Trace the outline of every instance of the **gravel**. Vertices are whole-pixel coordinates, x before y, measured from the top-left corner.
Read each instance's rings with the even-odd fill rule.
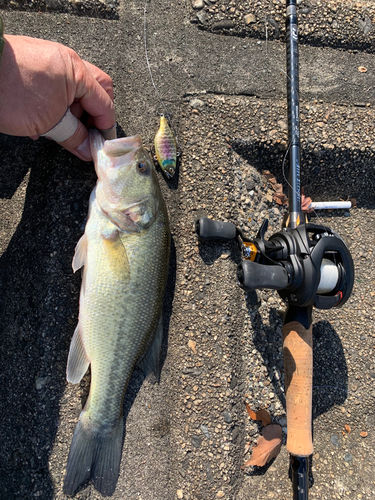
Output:
[[[183,151],[177,178],[167,181],[158,173],[170,215],[173,244],[164,315],[165,327],[160,384],[150,385],[136,369],[125,398],[126,433],[118,485],[113,498],[134,500],[215,499],[246,500],[291,497],[286,447],[266,468],[242,468],[260,435],[260,425],[247,417],[244,400],[255,410],[267,407],[273,422],[280,424],[287,439],[281,330],[284,305],[276,291],[242,292],[236,282],[236,267],[241,258],[236,243],[199,243],[194,232],[195,219],[204,216],[234,223],[250,236],[255,235],[266,216],[269,220],[268,237],[280,228],[287,207],[277,204],[263,171],[269,170],[287,193],[285,154],[287,147],[287,116],[285,92],[283,29],[284,2],[209,2],[204,3],[164,2],[160,5],[149,4],[149,54],[156,84],[167,105]],[[365,15],[374,20],[372,3],[337,5],[336,17],[332,14],[333,2],[300,2],[299,9],[307,9],[301,25],[301,61],[301,184],[314,201],[357,198],[357,207],[349,211],[317,212],[308,216],[312,222],[328,225],[343,237],[353,256],[356,274],[353,294],[343,309],[313,312],[314,368],[313,390],[314,446],[311,499],[374,498],[375,399],[374,326],[375,313],[374,216],[374,156],[375,152],[372,31]],[[1,136],[2,166],[0,173],[0,288],[2,328],[0,334],[1,425],[0,499],[64,499],[62,484],[72,433],[89,391],[90,373],[77,385],[66,384],[65,369],[70,340],[77,322],[80,276],[71,273],[71,260],[86,218],[89,194],[96,180],[93,170],[51,142]],[[143,44],[143,1],[124,4],[118,21],[65,14],[5,12],[7,30],[62,41],[114,76],[117,116],[122,133],[141,133],[149,150],[158,125],[158,103],[148,77]],[[91,485],[84,485],[76,499],[101,499]],[[276,26],[268,21],[268,41],[265,45],[265,15],[279,25],[280,39],[275,41]],[[234,22],[235,28],[212,29],[214,22]],[[354,20],[362,13],[362,32]],[[200,13],[208,20],[202,25],[195,16]],[[368,72],[357,72],[365,59]],[[332,30],[322,30],[332,16]]]
[[[299,21],[299,38],[301,43],[314,46],[325,46],[352,51],[363,51],[374,53],[375,32],[373,24],[375,20],[375,7],[373,2],[369,1],[364,2],[304,0],[297,3],[297,10]],[[263,40],[285,40],[285,0],[266,0],[261,2],[254,0],[239,1],[235,0],[197,1],[193,0],[190,21],[198,24],[199,28],[212,32],[221,31],[226,34]]]

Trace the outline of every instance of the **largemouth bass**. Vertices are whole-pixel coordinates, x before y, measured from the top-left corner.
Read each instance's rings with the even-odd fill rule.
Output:
[[[148,374],[158,375],[158,363],[163,330],[162,321],[162,307],[168,271],[170,240],[168,215],[151,158],[143,148],[139,136],[105,141],[97,130],[90,130],[90,144],[98,180],[90,198],[88,218],[84,234],[77,244],[72,266],[74,271],[84,266],[80,298],[79,321],[71,342],[67,368],[67,381],[78,384],[91,364],[91,383],[89,396],[76,427],[71,444],[64,483],[64,492],[72,496],[82,482],[92,479],[96,489],[106,496],[114,492],[118,478],[123,438],[123,421],[122,414],[123,400],[128,383],[136,363]]]

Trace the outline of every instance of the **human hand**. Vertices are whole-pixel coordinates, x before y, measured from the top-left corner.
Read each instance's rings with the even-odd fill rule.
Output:
[[[90,161],[92,157],[90,152],[87,129],[80,120],[84,110],[91,116],[92,124],[101,131],[111,129],[115,124],[115,112],[113,102],[113,84],[111,78],[104,72],[95,66],[81,59],[73,50],[58,43],[29,37],[4,35],[4,47],[0,70],[0,132],[17,136],[27,136],[36,139],[50,131],[62,120],[69,106],[72,114],[78,119],[77,124],[73,121],[72,135],[61,142],[56,136],[58,143],[84,161]]]

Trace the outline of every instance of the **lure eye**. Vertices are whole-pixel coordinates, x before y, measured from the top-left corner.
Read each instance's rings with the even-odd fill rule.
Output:
[[[138,166],[138,170],[143,173],[144,172],[147,170],[147,164],[143,162],[139,162],[137,166]]]

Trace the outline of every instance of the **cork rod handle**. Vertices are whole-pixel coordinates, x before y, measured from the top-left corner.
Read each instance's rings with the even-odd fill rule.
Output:
[[[307,457],[313,453],[312,432],[312,385],[313,363],[312,340],[312,325],[307,330],[299,323],[295,321],[291,321],[283,326],[283,346],[285,377],[286,407],[287,419],[287,450],[293,455]]]

